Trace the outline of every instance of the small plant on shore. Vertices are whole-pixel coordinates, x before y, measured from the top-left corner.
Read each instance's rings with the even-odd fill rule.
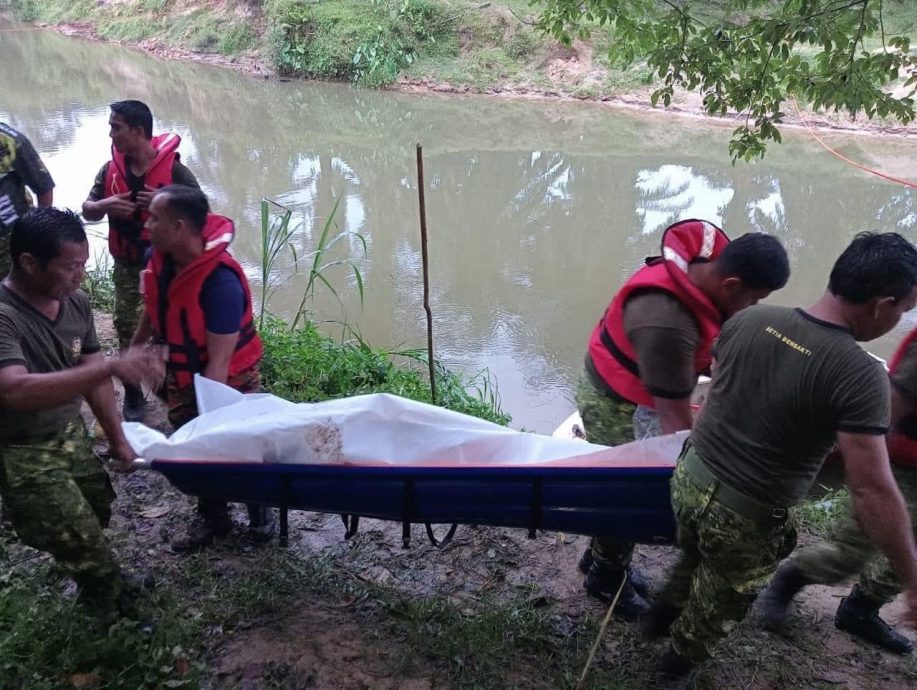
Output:
[[[355,261],[349,258],[335,259],[329,257],[335,246],[346,240],[357,240],[362,249],[363,259],[365,259],[367,250],[365,237],[361,233],[338,229],[335,220],[339,207],[341,197],[339,196],[335,201],[330,214],[323,224],[321,232],[313,250],[302,258],[311,260],[309,267],[308,280],[291,326],[293,330],[308,317],[309,305],[314,303],[316,285],[322,283],[340,303],[340,296],[327,276],[328,272],[338,267],[346,267],[353,277],[362,308],[364,297],[363,277],[359,267]]]
[[[260,206],[260,231],[261,283],[262,287],[260,299],[259,318],[259,327],[263,326],[268,302],[280,277],[275,269],[276,264],[283,254],[288,252],[291,256],[294,265],[298,262],[295,244],[291,241],[298,227],[291,225],[292,211],[270,199],[262,198]],[[272,208],[278,212],[272,216]]]
[[[94,309],[108,313],[114,312],[114,291],[113,272],[110,256],[106,250],[95,254],[91,266],[85,273],[82,288],[87,294]]]
[[[341,303],[340,296],[327,274],[340,266],[346,268],[353,278],[361,305],[364,297],[363,275],[356,260],[349,258],[332,258],[335,247],[345,241],[358,243],[362,250],[362,259],[366,258],[367,247],[365,237],[357,232],[338,229],[335,219],[339,210],[340,198],[338,196],[311,252],[299,253],[294,240],[303,228],[302,222],[293,222],[293,210],[270,199],[261,199],[261,275],[262,289],[260,303],[259,327],[263,325],[269,299],[280,279],[299,272],[302,265],[308,262],[308,272],[306,284],[290,328],[294,329],[306,321],[311,313],[309,307],[314,303],[316,287],[321,284]],[[279,267],[282,257],[287,254],[292,258],[290,264],[285,267]]]
[[[413,63],[416,57],[416,52],[413,46],[406,44],[399,38],[386,37],[384,28],[380,25],[371,39],[358,46],[353,58],[354,71],[353,72],[353,82],[361,86],[378,87],[391,83],[395,80],[402,69]]]
[[[799,529],[811,535],[823,538],[829,536],[833,528],[843,517],[849,509],[849,494],[846,488],[830,489],[823,487],[826,491],[824,495],[816,499],[808,499],[799,504],[796,510],[797,521]]]
[[[267,317],[261,330],[265,350],[261,371],[265,388],[279,397],[298,402],[313,402],[368,393],[386,392],[427,403],[432,401],[425,367],[395,363],[400,356],[419,363],[425,356],[415,352],[393,352],[372,348],[363,339],[353,338],[343,343],[338,343],[319,332],[313,323],[305,322],[293,331],[281,320]],[[487,371],[469,379],[437,363],[438,405],[500,424],[508,424],[511,418],[500,409],[495,387]]]

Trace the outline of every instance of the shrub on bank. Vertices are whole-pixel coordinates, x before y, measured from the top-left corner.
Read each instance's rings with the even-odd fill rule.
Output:
[[[443,6],[427,0],[338,0],[311,4],[300,0],[269,0],[265,6],[269,24],[269,56],[273,66],[283,75],[325,79],[348,79],[367,86],[379,86],[393,81],[402,69],[413,62],[420,50],[435,43],[444,33],[448,18],[444,16]]]
[[[405,362],[396,364],[391,353],[376,349],[361,341],[340,344],[320,333],[311,322],[294,330],[278,319],[265,319],[261,332],[265,350],[261,371],[265,388],[279,397],[298,402],[313,402],[362,394],[386,392],[423,402],[431,403],[431,394],[424,355],[415,351],[404,354]],[[437,403],[443,407],[500,424],[508,424],[511,418],[501,410],[492,383],[485,373],[469,380],[441,366],[437,366]]]

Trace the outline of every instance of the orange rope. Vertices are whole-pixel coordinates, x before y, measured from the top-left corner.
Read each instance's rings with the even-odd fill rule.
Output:
[[[807,120],[803,117],[795,97],[792,97],[796,110],[800,120],[814,139],[830,153],[839,159],[851,165],[868,173],[899,184],[912,188],[917,189],[917,183],[890,175],[866,166],[850,159],[844,156],[826,144],[816,133],[810,126]]]

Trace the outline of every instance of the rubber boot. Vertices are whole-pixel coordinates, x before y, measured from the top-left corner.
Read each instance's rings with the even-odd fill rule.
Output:
[[[644,574],[638,569],[632,566],[627,566],[628,582],[642,597],[647,598],[649,593],[649,584]],[[590,569],[594,562],[591,546],[586,548],[578,564],[579,571],[584,575],[588,575]]]
[[[124,421],[131,422],[142,422],[144,417],[145,409],[145,400],[142,390],[132,386],[124,385],[124,397],[122,411]]]
[[[248,540],[258,543],[265,543],[271,540],[277,530],[278,523],[274,513],[273,508],[256,504],[247,504],[247,508],[249,516],[249,525],[247,533]]]
[[[683,690],[691,686],[695,669],[694,664],[683,657],[670,647],[660,660],[657,669],[655,687],[660,690]]]
[[[877,614],[883,602],[875,600],[865,594],[858,586],[854,586],[850,594],[842,599],[836,613],[835,622],[836,627],[870,643],[896,654],[907,654],[913,650],[913,644],[905,637],[896,631]]]
[[[614,571],[603,568],[597,564],[593,563],[584,581],[583,585],[588,594],[609,604],[613,601],[619,589],[624,572],[619,570]],[[614,612],[619,617],[630,620],[646,614],[649,610],[649,605],[630,583],[626,582],[621,590]]]
[[[775,632],[781,629],[784,625],[789,605],[796,594],[806,586],[814,583],[793,563],[789,561],[779,568],[768,588],[760,598],[760,610],[762,627],[767,630]]]
[[[199,498],[198,502],[197,513],[185,536],[171,541],[170,548],[175,553],[183,553],[200,550],[210,545],[215,537],[224,537],[232,531],[232,522],[229,515],[227,502],[223,501]]]

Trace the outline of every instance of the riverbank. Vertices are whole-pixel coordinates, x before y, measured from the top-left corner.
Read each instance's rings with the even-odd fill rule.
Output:
[[[640,111],[652,110],[734,126],[742,117],[735,113],[715,118],[705,114],[700,97],[693,93],[678,92],[669,108],[655,108],[649,104],[656,79],[643,64],[622,68],[607,62],[608,31],[594,33],[588,41],[577,41],[569,48],[534,31],[535,10],[524,1],[508,0],[505,4],[454,2],[447,5],[425,0],[407,0],[391,8],[385,0],[371,2],[381,23],[368,28],[356,8],[344,0],[326,17],[292,15],[295,3],[273,0],[264,3],[223,0],[216,2],[107,0],[97,3],[65,3],[54,0],[9,0],[7,14],[33,23],[22,27],[55,30],[65,35],[126,45],[163,59],[192,61],[226,67],[262,79],[291,79],[301,75],[336,80],[349,80],[407,93],[481,94],[495,97],[585,101]],[[888,120],[852,119],[842,114],[813,112],[792,102],[788,105],[784,125],[824,131],[906,137],[917,137],[917,127]],[[283,21],[299,22],[304,32],[340,31],[317,47],[315,39],[307,46]],[[912,17],[895,15],[895,20],[907,27]],[[399,37],[406,25],[414,43]],[[360,61],[367,66],[362,73],[352,71]],[[400,47],[392,54],[389,44]]]

